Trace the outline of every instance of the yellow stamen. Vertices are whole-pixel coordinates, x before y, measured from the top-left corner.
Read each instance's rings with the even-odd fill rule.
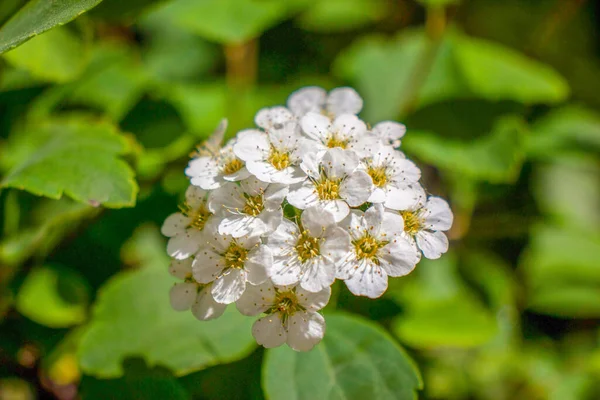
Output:
[[[248,255],[248,250],[241,246],[240,246],[235,240],[231,242],[224,255],[226,266],[229,268],[235,268],[239,269],[243,268]]]
[[[400,215],[403,217],[404,223],[404,231],[410,235],[414,235],[419,232],[422,228],[423,222],[419,216],[418,212],[406,211],[400,211]]]
[[[271,152],[268,158],[268,162],[273,165],[275,169],[280,170],[287,168],[290,164],[290,160],[289,153],[280,151],[273,147],[272,146]]]
[[[375,186],[380,187],[384,186],[387,182],[387,178],[386,169],[384,166],[377,167],[369,166],[367,173],[371,176],[373,183]]]
[[[377,255],[378,251],[390,242],[385,241],[379,241],[367,233],[365,233],[362,237],[352,242],[355,248],[355,251],[358,259],[367,259],[379,265],[379,261]]]
[[[205,202],[202,202],[198,208],[194,209],[187,202],[180,206],[180,211],[187,217],[191,218],[190,226],[195,228],[199,230],[203,230],[206,223],[208,219],[212,214],[208,209]]]
[[[236,157],[229,159],[225,164],[222,169],[222,172],[227,175],[233,174],[237,172],[244,167],[244,163],[239,159]]]
[[[339,138],[337,134],[332,134],[328,139],[327,144],[326,144],[328,148],[332,148],[337,147],[344,149],[346,149],[346,148],[348,144],[348,140]]]
[[[305,262],[305,261],[317,256],[320,255],[320,247],[319,238],[316,238],[309,236],[306,230],[299,238],[295,248],[296,248],[300,262]]]
[[[246,199],[246,203],[242,211],[246,214],[256,217],[263,211],[264,207],[262,194],[256,195],[258,196],[253,196],[245,195]]]
[[[317,184],[316,187],[317,193],[320,200],[332,200],[340,198],[340,184],[341,180],[334,180],[326,178],[322,178]]]

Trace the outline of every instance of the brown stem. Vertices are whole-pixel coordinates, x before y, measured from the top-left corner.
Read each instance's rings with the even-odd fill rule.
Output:
[[[241,90],[245,90],[252,87],[256,81],[257,76],[258,56],[258,43],[256,39],[243,43],[226,45],[224,49],[226,62],[226,79],[229,89],[233,91]]]
[[[529,50],[530,53],[538,53],[543,50],[561,28],[569,22],[576,14],[586,1],[587,0],[557,0],[552,8],[542,20],[538,28],[534,30],[533,40]]]

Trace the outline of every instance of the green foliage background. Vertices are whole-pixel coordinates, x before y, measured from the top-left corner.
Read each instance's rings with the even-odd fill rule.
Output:
[[[420,0],[2,0],[0,10],[0,398],[119,399],[527,399],[597,399],[600,395],[600,77],[599,6],[582,0]],[[173,282],[158,227],[176,207],[188,182],[182,173],[192,148],[208,136],[223,116],[230,120],[229,136],[250,125],[259,107],[284,103],[291,91],[306,85],[355,86],[366,102],[361,116],[371,124],[387,118],[402,121],[409,127],[402,149],[423,168],[425,186],[434,194],[449,198],[456,216],[450,252],[439,261],[422,261],[412,275],[392,280],[388,292],[376,301],[351,296],[343,285],[336,284],[332,302],[325,310],[329,327],[324,341],[310,353],[296,353],[288,348],[258,350],[250,334],[251,320],[232,311],[207,324],[169,308],[168,291]]]

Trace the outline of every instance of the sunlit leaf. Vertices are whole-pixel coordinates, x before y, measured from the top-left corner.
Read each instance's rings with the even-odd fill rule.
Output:
[[[56,82],[65,82],[75,79],[83,70],[87,57],[82,40],[64,27],[57,27],[44,34],[32,39],[18,48],[5,54],[4,58],[14,66],[30,72],[33,77],[44,80]]]
[[[35,194],[57,199],[64,194],[78,201],[94,205],[103,205],[107,207],[119,207],[132,206],[135,202],[137,187],[132,170],[119,156],[127,152],[128,143],[111,124],[80,118],[71,117],[32,124],[24,128],[15,145],[21,153],[20,161],[12,167],[1,183],[3,187],[11,187],[28,191]]]
[[[32,270],[19,290],[16,299],[16,307],[19,312],[37,323],[55,328],[62,328],[82,323],[86,317],[89,294],[87,285],[79,273],[64,267],[50,265],[39,267]]]
[[[285,346],[267,351],[266,358],[263,365],[263,385],[267,398],[272,400],[287,399],[303,400],[320,399],[399,399],[416,399],[418,390],[422,388],[420,375],[414,364],[404,351],[388,334],[375,324],[360,318],[343,314],[326,314],[327,331],[323,341],[310,352],[296,352]]]
[[[169,290],[175,281],[167,272],[169,260],[164,250],[165,246],[156,229],[146,228],[140,230],[123,250],[124,261],[139,263],[142,267],[135,271],[123,272],[116,276],[101,289],[93,311],[93,315],[85,333],[79,351],[80,363],[85,373],[104,378],[121,376],[123,372],[122,362],[128,358],[141,358],[150,366],[165,366],[178,376],[213,365],[234,361],[248,355],[256,345],[251,333],[252,318],[244,317],[231,307],[221,318],[208,322],[200,322],[189,312],[177,312],[172,309],[169,302]]]
[[[312,4],[307,11],[302,14],[299,19],[300,24],[304,29],[319,32],[334,32],[352,30],[369,24],[377,21],[385,17],[388,7],[385,1],[377,0],[322,0]]]
[[[103,0],[31,0],[7,21],[0,29],[0,54],[15,47],[37,35],[42,33],[58,25],[62,25],[72,20],[83,13],[99,4]]]
[[[446,139],[440,136],[425,132],[411,132],[402,143],[406,150],[420,159],[441,169],[460,174],[464,177],[496,183],[505,182],[513,182],[518,176],[525,156],[524,145],[526,134],[526,129],[523,122],[518,117],[505,117],[497,120],[492,132],[488,135],[469,142]]]

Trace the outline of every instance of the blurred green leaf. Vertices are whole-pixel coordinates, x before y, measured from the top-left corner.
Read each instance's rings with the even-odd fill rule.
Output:
[[[564,100],[569,94],[568,86],[564,79],[549,67],[529,59],[514,51],[497,44],[463,35],[456,31],[450,31],[438,42],[429,39],[422,30],[411,30],[400,34],[391,40],[378,36],[369,36],[361,38],[340,54],[335,62],[334,69],[338,75],[353,82],[365,98],[364,117],[371,122],[395,118],[410,105],[422,106],[444,100],[478,98],[494,101],[511,100],[527,104],[538,103],[554,103]]]
[[[536,201],[541,210],[553,217],[559,222],[573,226],[579,226],[591,230],[598,228],[600,223],[600,166],[595,158],[590,158],[577,155],[565,156],[555,158],[552,162],[537,166],[532,184]]]
[[[539,225],[532,232],[530,245],[522,259],[521,266],[526,277],[528,289],[527,306],[534,311],[557,316],[575,318],[592,318],[600,316],[600,304],[598,300],[600,293],[600,271],[598,267],[598,254],[600,254],[600,234],[575,227],[561,227],[549,225]]]
[[[257,37],[265,30],[287,18],[289,14],[293,9],[298,0],[287,2],[276,0],[174,0],[154,12],[173,24],[178,25],[210,40],[226,44],[241,43]]]
[[[72,20],[83,13],[99,4],[103,0],[31,0],[0,28],[0,54],[17,46],[37,35],[42,33],[58,25],[62,25]]]
[[[62,328],[83,323],[86,317],[89,298],[88,287],[83,277],[77,272],[68,268],[56,265],[48,265],[41,267],[37,267],[30,271],[18,292],[16,299],[16,307],[19,312],[37,323],[54,328]]]
[[[100,377],[118,377],[123,374],[122,361],[129,357],[141,357],[150,367],[160,365],[171,369],[175,375],[181,375],[213,365],[239,360],[249,354],[256,346],[251,334],[252,319],[243,316],[231,308],[219,319],[208,322],[202,322],[195,319],[191,312],[175,312],[169,304],[169,289],[176,280],[168,275],[169,258],[164,251],[165,245],[157,230],[146,226],[140,229],[123,249],[124,262],[140,264],[141,268],[135,271],[122,272],[116,276],[101,289],[95,305],[91,322],[85,332],[79,351],[80,362],[83,370],[88,374]]]
[[[435,7],[442,7],[446,6],[460,3],[461,0],[416,0],[420,3],[426,6]]]
[[[392,291],[388,294],[405,306],[406,312],[398,316],[393,322],[393,330],[403,342],[418,348],[447,347],[470,347],[477,346],[487,343],[497,333],[497,324],[491,312],[483,306],[476,296],[460,279],[457,273],[457,261],[455,256],[451,253],[438,260],[433,261],[424,259],[419,263],[417,275],[400,290]]]
[[[74,79],[82,72],[87,60],[83,42],[74,34],[64,27],[58,27],[42,35],[34,38],[19,47],[5,54],[4,58],[14,66],[30,72],[32,76],[44,80],[58,82],[66,82]]]
[[[309,352],[296,352],[285,346],[267,351],[263,366],[263,386],[267,398],[272,400],[285,399],[391,399],[417,399],[417,390],[422,388],[421,377],[415,365],[405,352],[388,334],[375,324],[366,320],[353,316],[341,314],[326,314],[327,332],[322,342]]]
[[[128,144],[123,136],[110,124],[77,117],[72,117],[43,122],[27,126],[19,139],[25,142],[18,164],[14,165],[2,181],[2,187],[12,187],[45,196],[57,199],[66,194],[76,200],[90,204],[116,208],[134,205],[138,188],[132,171],[126,163],[117,156],[128,152]]]
[[[90,12],[90,16],[96,18],[100,18],[107,21],[113,22],[131,22],[142,13],[146,12],[153,7],[156,7],[169,0],[129,0],[125,1],[117,0],[105,0]]]
[[[385,17],[389,4],[384,0],[321,0],[312,4],[299,18],[300,26],[304,29],[319,32],[338,32],[356,29],[375,22]]]
[[[403,147],[410,153],[422,160],[443,170],[459,174],[463,178],[467,178],[495,183],[510,183],[517,179],[525,156],[524,145],[527,129],[519,117],[505,117],[497,120],[491,133],[474,141],[468,142],[449,140],[434,134],[425,132],[411,132],[403,142]]]
[[[600,149],[600,115],[592,110],[577,106],[568,106],[553,111],[535,123],[532,127],[532,133],[528,142],[528,152],[538,158],[547,159],[563,153],[566,148],[575,147],[586,150],[595,149]]]
[[[190,81],[205,74],[216,66],[220,56],[220,49],[202,38],[176,25],[171,24],[167,19],[161,18],[160,13],[152,13],[137,23],[147,36],[147,43],[142,50],[144,63],[149,74],[160,81]]]

